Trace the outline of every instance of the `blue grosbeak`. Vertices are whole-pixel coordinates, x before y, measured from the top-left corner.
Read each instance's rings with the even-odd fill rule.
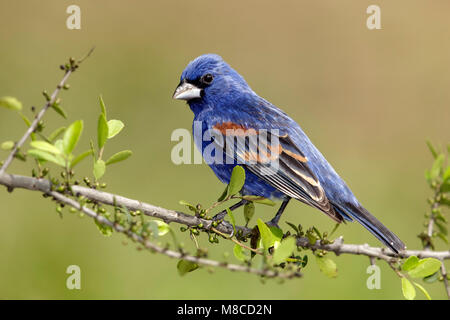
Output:
[[[323,212],[337,222],[356,220],[387,246],[396,252],[406,249],[404,243],[361,205],[349,188],[306,135],[297,123],[281,110],[255,93],[240,74],[233,69],[219,55],[205,54],[190,62],[181,75],[181,80],[173,95],[175,99],[186,100],[194,114],[194,123],[200,123],[202,136],[195,136],[194,140],[202,155],[211,143],[225,150],[223,158],[218,157],[219,161],[206,161],[222,183],[228,183],[234,166],[242,162],[246,173],[246,180],[241,192],[245,195],[253,195],[282,200],[282,204],[275,217],[271,220],[271,224],[277,224],[290,199],[294,198]],[[267,130],[267,136],[275,136],[279,144],[274,148],[267,144],[252,145],[246,140],[244,146],[231,148],[225,148],[225,142],[232,138],[245,135],[252,135]],[[220,140],[217,135],[208,140],[202,135],[211,130],[223,136]],[[232,206],[232,211],[246,203],[244,199]],[[276,158],[277,166],[270,165],[264,160]]]

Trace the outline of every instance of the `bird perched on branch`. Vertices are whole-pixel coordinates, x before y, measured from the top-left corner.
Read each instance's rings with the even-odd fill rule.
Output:
[[[276,226],[289,201],[293,198],[320,210],[337,222],[356,220],[387,246],[396,252],[406,249],[404,243],[361,205],[349,188],[306,135],[298,124],[284,112],[266,100],[257,95],[249,86],[241,75],[228,65],[219,55],[207,54],[199,57],[189,63],[181,75],[181,80],[172,98],[187,101],[194,114],[194,122],[201,125],[202,136],[193,138],[205,159],[205,152],[212,143],[217,148],[210,154],[215,161],[206,161],[220,180],[228,184],[234,167],[240,163],[247,172],[242,194],[253,195],[282,200],[281,206],[271,223]],[[271,141],[278,140],[275,146],[260,137],[256,140],[244,139],[244,143],[229,142],[230,138],[251,137],[262,132],[266,132],[266,136],[270,136]],[[244,199],[231,207],[232,211],[246,203]],[[205,139],[204,133],[212,131],[211,139]],[[222,148],[223,156],[216,156]]]

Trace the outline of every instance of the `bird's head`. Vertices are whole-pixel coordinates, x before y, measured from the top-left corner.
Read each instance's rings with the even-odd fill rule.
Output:
[[[238,95],[248,92],[252,92],[244,79],[219,56],[215,54],[206,54],[196,58],[187,65],[181,76],[180,82],[174,93],[173,98],[187,101],[191,106],[206,104],[219,105],[222,103],[226,103],[228,99],[238,98]]]

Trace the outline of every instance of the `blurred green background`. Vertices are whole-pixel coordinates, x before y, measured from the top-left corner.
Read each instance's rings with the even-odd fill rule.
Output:
[[[89,138],[94,137],[99,110],[98,97],[101,93],[108,107],[108,117],[124,120],[126,127],[118,137],[108,143],[106,154],[130,148],[135,154],[126,162],[110,167],[105,178],[109,191],[172,209],[182,210],[179,199],[210,205],[224,189],[206,165],[174,165],[170,159],[172,131],[177,128],[191,128],[192,114],[186,104],[170,99],[186,64],[200,54],[211,52],[219,54],[245,77],[255,91],[284,110],[297,120],[366,207],[405,241],[409,248],[421,248],[417,235],[422,229],[429,193],[423,172],[433,162],[424,142],[429,139],[444,146],[450,139],[450,32],[448,16],[450,1],[376,1],[381,8],[382,30],[368,30],[366,8],[374,1],[199,1],[116,1],[108,0],[46,1],[0,0],[0,95],[18,96],[26,108],[43,105],[42,89],[52,90],[63,74],[57,67],[70,56],[81,57],[95,44],[96,51],[69,80],[72,89],[62,93],[63,107],[70,113],[67,122],[51,111],[44,117],[49,131],[78,119],[85,119],[85,130],[78,151],[88,150]],[[303,279],[284,282],[270,281],[263,285],[256,276],[219,270],[211,274],[202,269],[183,277],[178,277],[175,260],[138,251],[120,235],[104,238],[91,220],[67,213],[61,221],[52,204],[36,193],[17,190],[11,194],[0,191],[0,298],[63,299],[95,298],[180,299],[402,299],[400,280],[383,262],[379,262],[382,271],[381,290],[368,290],[366,286],[368,258],[355,256],[332,257],[337,262],[339,275],[335,280],[320,273],[312,258]],[[283,219],[329,231],[334,223],[324,215],[299,203],[291,203]],[[0,113],[0,140],[17,140],[25,130],[24,124],[13,112],[3,109]],[[347,243],[380,243],[355,222],[338,228]],[[65,286],[67,265],[81,266],[82,289],[70,291]],[[81,6],[81,30],[68,30],[65,26],[67,5]],[[433,298],[446,298],[442,285],[425,285]],[[30,174],[30,167],[16,161],[8,172]],[[219,260],[223,251],[232,252],[230,243],[212,248]],[[257,207],[257,214],[268,220],[274,208]],[[90,161],[76,170],[82,176],[91,174]],[[186,234],[179,233],[179,239],[192,246]],[[206,236],[201,236],[201,243],[207,245]]]

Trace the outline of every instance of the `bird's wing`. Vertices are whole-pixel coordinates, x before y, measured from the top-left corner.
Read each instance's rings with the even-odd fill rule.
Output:
[[[257,176],[288,196],[299,200],[322,211],[339,223],[343,220],[342,216],[336,212],[328,199],[322,186],[317,178],[308,166],[308,160],[297,145],[291,139],[288,134],[280,135],[276,135],[270,132],[263,132],[237,124],[230,122],[224,123],[217,123],[212,127],[223,136],[223,140],[214,138],[214,142],[219,146],[228,157],[235,160],[237,164],[241,164]]]

